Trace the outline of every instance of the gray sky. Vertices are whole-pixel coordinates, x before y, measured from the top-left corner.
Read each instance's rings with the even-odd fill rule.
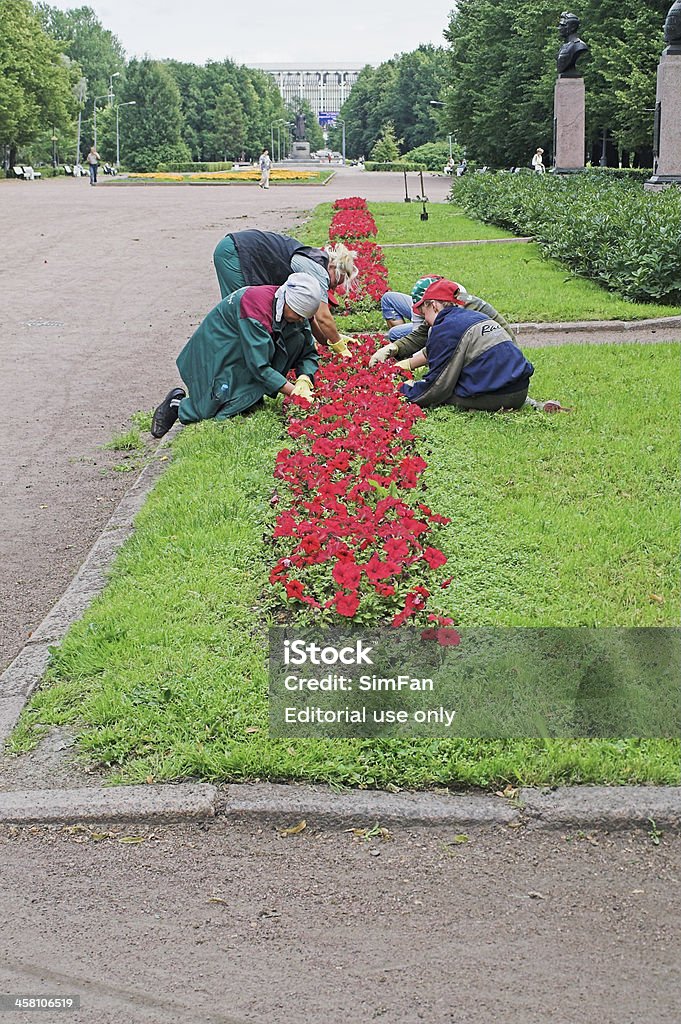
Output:
[[[423,5],[414,0],[343,0],[337,3],[298,3],[294,0],[256,0],[250,3],[231,0],[68,0],[48,0],[54,6],[64,10],[86,5],[94,9],[104,27],[117,35],[129,57],[173,58],[196,63],[230,58],[239,63],[340,61],[378,64],[397,53],[413,50],[421,43],[444,44],[442,35],[455,0],[433,0]]]

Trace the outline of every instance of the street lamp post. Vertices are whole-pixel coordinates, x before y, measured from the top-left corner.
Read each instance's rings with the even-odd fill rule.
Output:
[[[279,159],[280,159],[280,149],[281,145],[280,140],[280,133],[281,125],[286,122],[284,118],[280,118],[271,124],[271,158],[273,162],[275,156],[274,137],[274,128],[277,127],[277,135]]]
[[[450,162],[452,159],[452,145],[453,133],[448,133],[447,139],[448,138],[449,152],[449,156]]]
[[[97,101],[101,99],[107,99],[110,94],[102,94],[102,95],[94,97],[93,104],[93,123],[94,141],[95,151],[97,147]]]
[[[340,123],[342,128],[342,165],[345,166],[346,160],[346,124],[345,119],[341,118],[336,118],[335,123],[338,124]]]
[[[120,146],[119,123],[119,111],[120,107],[130,105],[136,105],[136,101],[128,101],[126,102],[117,104],[115,108],[116,110],[116,168],[120,168]]]
[[[109,106],[112,106],[114,97],[113,88],[113,79],[116,77],[120,77],[120,72],[114,72],[109,77]]]

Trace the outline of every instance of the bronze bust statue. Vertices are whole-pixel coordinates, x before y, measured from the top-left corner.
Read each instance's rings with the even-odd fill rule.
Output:
[[[675,0],[668,12],[664,27],[664,35],[665,41],[668,45],[668,53],[676,54],[681,53],[681,0]]]
[[[563,42],[557,56],[557,69],[560,77],[576,77],[579,73],[576,68],[576,62],[590,48],[578,37],[579,19],[573,13],[564,12],[560,14],[559,27],[559,34]]]

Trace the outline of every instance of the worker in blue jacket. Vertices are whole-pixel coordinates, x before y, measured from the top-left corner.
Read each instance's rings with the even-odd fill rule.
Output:
[[[163,437],[179,417],[184,425],[212,418],[220,420],[251,411],[266,396],[295,394],[311,402],[313,380],[319,361],[309,323],[322,301],[322,292],[317,280],[308,274],[294,273],[281,286],[265,285],[240,288],[226,297],[207,315],[184,347],[177,360],[178,369],[189,393],[183,388],[173,388],[153,414],[151,432],[154,437]],[[295,385],[286,379],[291,368],[297,372]]]
[[[400,391],[410,400],[423,408],[447,404],[470,410],[495,411],[520,408],[526,401],[530,378],[534,370],[505,328],[481,312],[465,308],[457,298],[459,287],[455,282],[441,279],[430,285],[416,305],[430,328],[425,350],[397,364],[403,369],[412,370],[428,364],[428,372],[422,380],[404,382]]]

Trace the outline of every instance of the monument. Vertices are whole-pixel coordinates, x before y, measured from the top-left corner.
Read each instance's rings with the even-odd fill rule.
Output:
[[[584,82],[576,66],[577,62],[590,48],[578,37],[579,19],[571,12],[562,12],[559,21],[559,35],[563,41],[556,59],[558,75],[554,92],[554,166],[557,173],[570,173],[583,169],[585,164],[585,91]]]
[[[306,130],[306,123],[304,114],[298,113],[295,118],[294,137],[291,154],[291,159],[301,161],[311,161],[310,144],[305,140]]]
[[[653,144],[653,175],[645,184],[645,189],[656,190],[673,185],[681,185],[681,119],[678,114],[681,107],[681,0],[675,0],[668,12],[664,27],[664,37],[667,45],[661,56],[658,69]]]

